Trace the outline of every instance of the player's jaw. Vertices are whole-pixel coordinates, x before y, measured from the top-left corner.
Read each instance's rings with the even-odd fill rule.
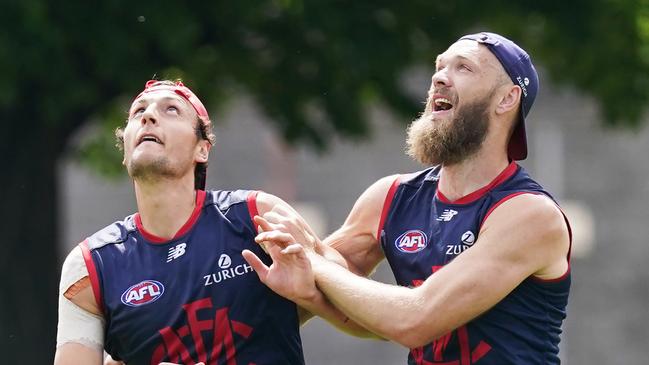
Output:
[[[186,126],[181,125],[186,121],[179,121],[171,122],[159,121],[155,124],[145,124],[133,131],[127,130],[125,137],[129,147],[125,148],[125,164],[130,176],[135,180],[142,181],[156,181],[162,178],[179,178],[187,174],[193,173],[193,151],[197,142],[195,131],[188,120]]]

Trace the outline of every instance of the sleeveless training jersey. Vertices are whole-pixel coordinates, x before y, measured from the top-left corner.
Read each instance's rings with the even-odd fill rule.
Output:
[[[528,175],[523,168],[512,162],[491,184],[452,203],[437,190],[440,173],[440,167],[432,168],[397,179],[388,193],[384,207],[379,232],[384,253],[399,285],[412,287],[420,285],[423,281],[476,242],[482,225],[489,214],[500,204],[512,197],[525,193],[550,195]],[[565,275],[555,280],[544,281],[534,277],[527,278],[498,304],[469,323],[421,348],[411,349],[407,363],[420,365],[437,364],[454,365],[559,364],[558,347],[562,321],[565,317],[570,283],[569,268]]]
[[[296,305],[277,295],[260,282],[256,274],[240,254],[243,249],[250,249],[268,265],[272,260],[253,240],[257,232],[251,219],[256,213],[256,192],[244,191],[215,191],[207,192],[198,190],[196,208],[188,221],[172,240],[163,240],[143,230],[140,217],[137,213],[98,232],[81,244],[94,293],[106,319],[105,350],[114,357],[129,364],[148,365],[166,361],[188,365],[203,362],[207,365],[265,365],[304,364]]]

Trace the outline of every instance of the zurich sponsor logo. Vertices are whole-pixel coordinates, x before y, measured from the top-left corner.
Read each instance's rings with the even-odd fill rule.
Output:
[[[128,306],[135,307],[140,306],[154,302],[162,296],[164,292],[164,286],[159,281],[151,280],[145,280],[130,287],[122,294],[121,299],[122,303]]]
[[[229,256],[226,254],[222,254],[219,259],[218,262],[218,266],[222,269],[227,269],[231,266],[232,262],[230,256]]]
[[[247,274],[253,271],[252,267],[245,262],[241,264],[233,266],[232,258],[226,254],[221,254],[217,262],[217,264],[220,270],[211,274],[203,276],[204,282],[204,286],[208,286],[221,283],[226,280],[233,279]]]
[[[398,250],[402,252],[409,253],[413,253],[418,252],[422,250],[426,247],[427,243],[427,237],[423,231],[417,230],[409,230],[398,237],[395,241],[395,245]]]
[[[463,243],[470,246],[474,244],[475,242],[475,237],[474,233],[470,231],[466,231],[461,237],[461,239],[462,243]]]

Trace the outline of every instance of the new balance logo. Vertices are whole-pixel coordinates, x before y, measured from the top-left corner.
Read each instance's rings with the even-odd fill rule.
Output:
[[[177,245],[170,248],[168,254],[167,260],[166,262],[168,263],[180,257],[185,254],[186,243],[181,243]]]
[[[451,221],[454,216],[458,214],[458,212],[454,210],[450,209],[445,209],[442,213],[442,214],[435,219],[438,221],[442,221],[447,222]]]

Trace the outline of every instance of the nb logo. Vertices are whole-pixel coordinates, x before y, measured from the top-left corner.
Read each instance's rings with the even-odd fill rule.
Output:
[[[440,216],[439,216],[435,219],[438,221],[448,222],[452,220],[454,216],[455,216],[459,213],[457,211],[450,209],[445,209]]]
[[[181,243],[177,245],[170,248],[168,254],[167,260],[166,262],[168,263],[180,257],[185,254],[186,243]]]

